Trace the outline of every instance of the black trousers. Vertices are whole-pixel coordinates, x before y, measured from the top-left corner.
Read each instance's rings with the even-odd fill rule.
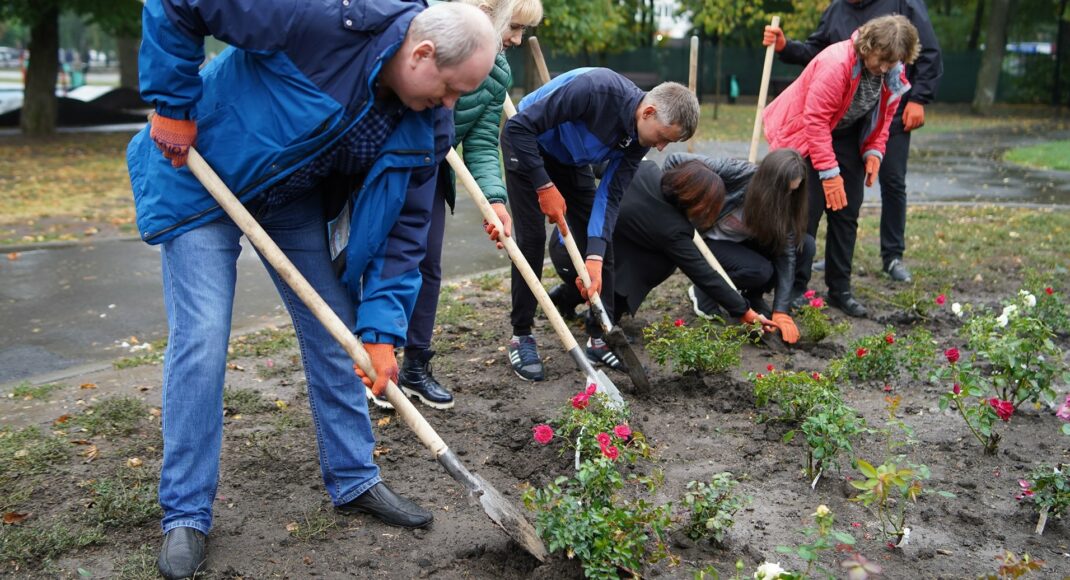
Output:
[[[905,251],[905,231],[907,212],[907,200],[906,179],[911,133],[904,131],[901,115],[901,106],[891,125],[884,158],[879,173],[879,180],[881,192],[880,254],[885,267],[894,259],[901,259]]]
[[[777,278],[773,254],[765,249],[750,241],[740,242],[706,239],[706,243],[740,292],[748,301],[752,308],[762,295],[773,290],[776,286]],[[801,247],[797,249],[792,294],[791,298],[805,291],[811,265],[816,249],[814,237],[807,235]],[[715,310],[716,301],[696,286],[695,292],[700,308],[705,312],[711,312]]]
[[[543,185],[531,183],[530,176],[511,166],[511,147],[504,133],[502,139],[503,157],[506,161],[506,182],[513,221],[514,239],[529,265],[541,280],[547,237],[546,219],[539,207],[536,187]],[[576,167],[563,165],[544,155],[544,164],[551,179],[562,194],[566,203],[566,217],[571,233],[581,252],[585,256],[587,241],[587,225],[592,209],[596,188],[595,178],[590,166]],[[537,302],[517,268],[512,266],[511,295],[512,301],[511,322],[514,335],[531,334]],[[610,239],[603,264],[603,288],[601,294],[608,310],[612,308],[613,284],[613,253]],[[573,283],[568,285],[578,298],[579,294]],[[551,236],[551,244],[558,244],[556,233]]]
[[[858,218],[863,199],[865,173],[861,150],[861,121],[849,127],[834,131],[832,135],[833,147],[843,180],[847,199],[847,206],[837,211],[827,210],[822,182],[808,157],[809,172],[808,179],[810,216],[808,233],[815,238],[822,215],[827,215],[827,232],[825,250],[825,280],[830,293],[845,293],[851,290],[850,282],[855,244],[857,236]],[[809,281],[809,270],[804,278]]]

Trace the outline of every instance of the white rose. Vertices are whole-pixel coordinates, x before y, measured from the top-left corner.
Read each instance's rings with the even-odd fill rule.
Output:
[[[779,563],[766,562],[758,567],[753,577],[756,580],[775,580],[785,573],[784,569],[780,567]]]
[[[1008,323],[1008,317],[1006,312],[1005,312],[995,319],[1000,327],[1006,327]]]
[[[962,306],[959,302],[954,302],[951,307],[952,312],[958,317],[961,317],[963,314]]]
[[[1035,307],[1036,303],[1036,297],[1030,293],[1025,295],[1024,300],[1025,304],[1030,308]]]

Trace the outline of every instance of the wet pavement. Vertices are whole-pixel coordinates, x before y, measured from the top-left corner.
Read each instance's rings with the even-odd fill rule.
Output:
[[[136,240],[117,240],[37,249],[22,249],[14,262],[0,255],[0,374],[0,385],[30,379],[37,381],[55,380],[87,367],[100,366],[129,353],[130,347],[120,345],[134,335],[141,342],[160,339],[167,334],[161,292],[158,249]],[[1066,131],[1040,134],[974,133],[919,134],[914,137],[907,186],[912,203],[993,203],[1070,206],[1070,173],[1032,170],[1002,163],[999,158],[1007,148],[1069,137]],[[443,261],[445,277],[454,278],[508,266],[508,258],[484,237],[476,207],[462,194],[455,215],[448,217]],[[253,251],[247,247],[239,262],[239,283],[234,315],[235,334],[288,320],[271,282]],[[696,152],[709,155],[747,157],[748,142],[704,142],[696,144]],[[660,162],[672,151],[686,151],[686,145],[675,144],[663,152],[652,152],[650,158]],[[866,189],[867,203],[879,203],[879,186]]]

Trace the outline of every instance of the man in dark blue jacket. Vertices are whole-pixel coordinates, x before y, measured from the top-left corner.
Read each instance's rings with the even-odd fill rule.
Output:
[[[668,143],[687,140],[695,132],[699,117],[698,101],[687,88],[675,83],[662,83],[646,94],[618,73],[602,68],[581,68],[562,74],[527,96],[518,105],[518,114],[506,123],[501,139],[516,242],[533,270],[541,275],[546,234],[542,216],[563,229],[566,221],[578,229],[570,230],[584,256],[593,291],[611,308],[613,260],[611,241],[620,201],[640,161],[652,146],[661,151]],[[518,377],[532,381],[545,380],[532,329],[537,301],[515,266],[512,271],[512,336],[508,350],[511,364]],[[601,330],[593,319],[588,319],[588,329],[592,337],[586,353],[592,360],[620,368],[620,363],[601,340]],[[597,189],[590,165],[605,162],[606,168]],[[586,299],[587,289],[575,289]],[[608,273],[603,280],[603,266]]]
[[[783,62],[805,66],[822,50],[831,44],[848,39],[859,26],[876,17],[897,14],[907,17],[918,31],[922,54],[907,69],[907,76],[912,88],[901,100],[891,127],[884,157],[879,170],[882,204],[880,231],[881,254],[884,272],[894,281],[911,282],[911,274],[904,263],[906,212],[907,208],[906,175],[911,132],[924,124],[925,106],[934,100],[943,71],[941,51],[923,0],[834,0],[821,16],[818,28],[804,42],[786,39],[780,27],[766,26],[762,44],[773,45]]]
[[[428,10],[423,2],[347,0],[332,3],[297,0],[148,0],[145,5],[140,63],[142,95],[157,110],[150,126],[134,137],[128,149],[128,163],[142,239],[161,246],[164,294],[169,326],[162,400],[164,452],[159,491],[165,537],[157,566],[166,578],[187,578],[202,570],[218,480],[223,427],[221,402],[241,232],[183,165],[194,144],[322,297],[365,343],[378,377],[372,388],[378,395],[398,372],[393,348],[404,344],[407,322],[418,290],[437,168],[452,139],[452,106],[458,97],[478,87],[490,70],[501,40],[485,15],[475,7],[445,4]],[[387,489],[372,458],[374,445],[365,396],[348,356],[275,272],[271,272],[299,336],[325,489],[341,513],[368,513],[389,524],[414,528],[431,524],[432,513]],[[361,185],[349,197],[350,212],[339,215],[329,248],[324,213],[324,179],[333,174],[354,176]],[[202,69],[204,36],[212,35],[233,46]],[[332,255],[346,252],[345,274],[340,282],[332,267]]]

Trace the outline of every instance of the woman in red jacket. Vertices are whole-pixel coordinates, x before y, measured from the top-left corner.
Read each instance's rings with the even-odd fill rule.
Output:
[[[769,105],[764,113],[765,133],[771,149],[792,148],[807,158],[809,165],[810,220],[807,232],[815,236],[823,213],[828,216],[826,247],[826,279],[830,303],[850,316],[865,317],[868,311],[852,296],[850,280],[858,217],[863,198],[863,184],[872,185],[878,174],[892,120],[900,98],[911,88],[906,78],[904,63],[913,63],[920,51],[917,30],[904,16],[886,16],[871,20],[858,29],[850,39],[829,46],[810,62],[799,78]],[[807,269],[802,281],[808,281],[810,273]]]

